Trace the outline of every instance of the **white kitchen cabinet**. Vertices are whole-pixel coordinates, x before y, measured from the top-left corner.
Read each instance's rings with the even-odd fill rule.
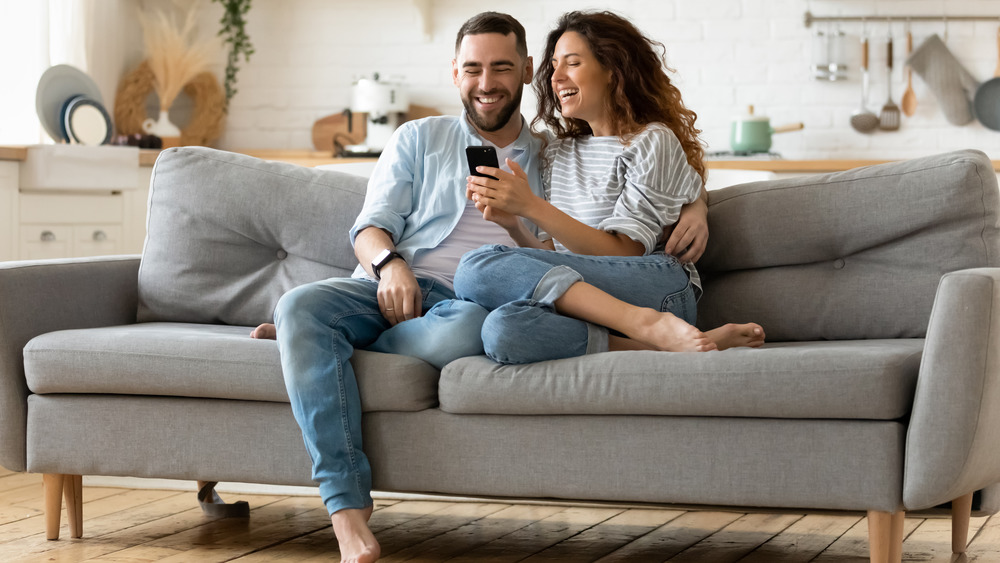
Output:
[[[0,162],[0,217],[4,224],[13,226],[5,239],[0,231],[0,260],[20,259],[25,260],[139,253],[142,249],[145,233],[146,204],[150,168],[140,168],[137,149],[124,147],[85,147],[65,145],[28,147],[28,157],[22,162]]]

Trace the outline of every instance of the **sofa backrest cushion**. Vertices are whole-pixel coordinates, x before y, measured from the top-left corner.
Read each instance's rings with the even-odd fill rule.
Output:
[[[967,268],[1000,266],[1000,240],[997,179],[990,161],[982,152],[968,150],[836,173],[746,184],[710,192],[709,245],[698,266],[705,279],[705,293],[699,304],[699,326],[705,329],[729,322],[758,322],[765,328],[769,341],[924,337],[937,285],[943,273]]]
[[[156,161],[151,181],[147,233],[138,279],[138,321],[217,323],[250,326],[271,321],[274,307],[282,293],[300,284],[332,277],[349,276],[357,264],[347,232],[362,208],[367,179],[334,171],[313,169],[200,147],[185,147],[165,150]]]

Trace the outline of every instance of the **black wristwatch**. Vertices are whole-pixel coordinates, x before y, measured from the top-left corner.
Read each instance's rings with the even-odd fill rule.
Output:
[[[371,263],[372,271],[376,279],[380,279],[380,272],[383,267],[391,261],[397,258],[403,259],[402,255],[390,249],[385,249],[378,253]]]

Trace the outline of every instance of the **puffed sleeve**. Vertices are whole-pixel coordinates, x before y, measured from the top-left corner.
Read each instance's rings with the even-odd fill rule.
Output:
[[[621,233],[644,245],[647,255],[656,249],[665,227],[672,225],[677,221],[682,206],[695,201],[699,197],[703,183],[701,178],[688,161],[680,143],[672,131],[660,124],[653,124],[634,137],[616,162],[618,179],[624,184],[611,216],[600,223],[599,229]]]
[[[358,234],[367,227],[376,227],[386,230],[392,237],[394,244],[399,242],[403,232],[406,218],[411,213],[413,205],[414,164],[416,160],[416,149],[415,131],[411,121],[398,128],[391,137],[377,162],[369,181],[363,208],[350,231],[350,240],[353,245]]]

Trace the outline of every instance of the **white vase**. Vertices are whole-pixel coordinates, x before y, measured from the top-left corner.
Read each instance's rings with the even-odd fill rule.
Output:
[[[142,125],[143,130],[148,134],[160,137],[163,141],[163,148],[169,148],[173,146],[179,146],[181,133],[180,129],[168,119],[168,110],[165,108],[161,108],[159,119],[154,121],[152,118],[147,118]]]

